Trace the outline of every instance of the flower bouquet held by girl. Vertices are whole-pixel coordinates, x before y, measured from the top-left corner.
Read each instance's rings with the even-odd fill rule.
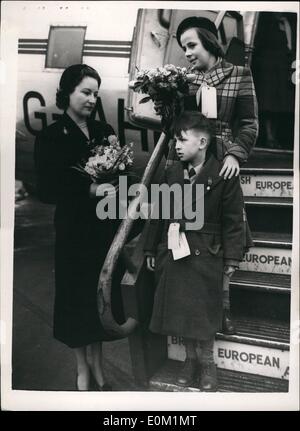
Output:
[[[138,71],[136,76],[136,80],[129,82],[129,87],[134,91],[140,93],[147,94],[148,96],[141,99],[139,103],[145,103],[151,100],[155,101],[160,100],[163,104],[161,111],[163,128],[169,128],[175,117],[180,114],[182,97],[189,93],[189,83],[195,81],[196,75],[188,73],[187,68],[177,67],[171,64],[168,64],[163,67],[154,68],[154,69]]]

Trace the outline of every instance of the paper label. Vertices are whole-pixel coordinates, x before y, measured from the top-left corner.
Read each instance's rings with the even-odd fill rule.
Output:
[[[168,236],[168,249],[174,249],[179,248],[179,230],[180,226],[179,223],[172,223],[169,225]]]
[[[185,257],[191,254],[189,246],[187,241],[186,236],[184,232],[180,232],[179,237],[179,247],[174,249],[172,249],[173,257],[174,260],[177,260]]]
[[[216,119],[217,117],[217,95],[216,88],[214,87],[204,86],[203,85],[201,94],[202,106],[202,114],[206,116],[207,118]]]

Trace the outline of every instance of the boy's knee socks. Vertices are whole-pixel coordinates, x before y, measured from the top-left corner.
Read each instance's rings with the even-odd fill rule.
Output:
[[[186,356],[187,358],[191,358],[195,359],[197,358],[196,347],[196,341],[192,339],[188,338],[184,338],[185,349],[186,351]]]
[[[201,353],[201,358],[200,362],[203,363],[214,363],[214,337],[208,340],[200,341]]]
[[[230,300],[229,289],[227,290],[228,289],[224,290],[223,291],[223,309],[230,310]]]

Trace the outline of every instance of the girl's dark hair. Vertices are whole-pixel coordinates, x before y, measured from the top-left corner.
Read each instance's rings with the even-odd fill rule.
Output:
[[[212,153],[215,149],[215,123],[200,112],[198,111],[184,111],[181,115],[177,116],[173,128],[175,137],[181,137],[183,131],[185,132],[188,130],[193,130],[205,132],[209,135],[210,139],[209,147]]]
[[[202,44],[205,49],[217,58],[218,57],[224,57],[224,53],[223,49],[218,40],[218,34],[217,29],[215,25],[212,21],[207,18],[201,17],[189,17],[182,21],[177,28],[176,37],[179,45],[182,47],[180,39],[182,34],[187,30],[193,28],[195,29]]]
[[[85,77],[91,77],[96,79],[99,87],[101,83],[101,79],[97,71],[91,67],[87,65],[83,64],[78,64],[67,67],[64,71],[62,75],[59,83],[59,87],[56,93],[56,105],[59,109],[66,110],[69,105],[69,96],[73,93],[74,89],[78,86]]]

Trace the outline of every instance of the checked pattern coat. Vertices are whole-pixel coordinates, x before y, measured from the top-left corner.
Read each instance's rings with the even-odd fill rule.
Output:
[[[198,90],[201,85],[206,85],[215,87],[217,91],[217,120],[212,120],[215,124],[217,153],[216,153],[218,160],[223,160],[226,155],[232,155],[236,157],[240,164],[245,163],[256,141],[258,134],[258,112],[256,95],[251,72],[248,67],[236,66],[221,59],[209,72],[205,73],[199,71],[195,80],[190,86],[189,95],[185,96],[183,109],[188,110],[196,110],[201,109],[201,98],[199,106],[197,106],[196,95]],[[171,165],[177,158],[175,150],[175,146],[171,141],[170,148],[167,162],[167,166]]]

